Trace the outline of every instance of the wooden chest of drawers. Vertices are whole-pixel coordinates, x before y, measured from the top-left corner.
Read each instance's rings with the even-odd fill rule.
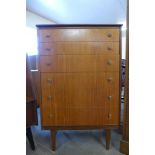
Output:
[[[55,136],[56,130],[63,129],[85,129],[106,128],[106,136],[107,148],[109,148],[110,139],[110,129],[119,126],[120,96],[120,71],[121,73],[120,64],[121,57],[120,42],[120,25],[37,25],[38,31],[38,44],[40,65],[39,65],[41,81],[42,100],[41,107],[41,124],[44,129],[51,129],[52,133],[52,139],[55,140]],[[53,141],[53,151],[55,148],[55,144]]]

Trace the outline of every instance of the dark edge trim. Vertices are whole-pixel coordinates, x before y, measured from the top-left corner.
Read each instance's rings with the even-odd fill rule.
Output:
[[[48,28],[55,27],[53,28],[60,27],[120,27],[124,25],[122,24],[45,24],[41,25],[36,25],[37,28]]]

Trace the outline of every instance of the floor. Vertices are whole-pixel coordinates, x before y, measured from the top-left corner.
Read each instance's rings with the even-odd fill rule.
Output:
[[[81,131],[83,130],[73,131],[59,131],[57,134],[57,148],[55,152],[54,153],[51,149],[50,136],[50,131],[46,130],[41,130],[40,123],[39,124],[38,126],[34,126],[31,128],[32,130],[34,140],[36,148],[35,152],[31,150],[28,141],[26,141],[26,155],[125,155],[119,152],[119,148],[121,136],[116,130],[112,130],[111,139],[111,145],[110,150],[106,150],[105,147],[105,134],[104,130],[87,130]],[[40,118],[39,117],[39,122],[40,122]],[[38,113],[39,115],[39,110]]]

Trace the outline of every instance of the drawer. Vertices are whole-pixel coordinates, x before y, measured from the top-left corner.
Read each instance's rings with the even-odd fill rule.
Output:
[[[39,48],[39,54],[42,55],[65,55],[70,54],[74,55],[81,54],[83,55],[88,54],[108,54],[106,53],[115,54],[119,54],[119,42],[50,42],[46,43],[40,43]]]
[[[98,29],[92,28],[86,29],[88,28],[75,28],[65,29],[61,28],[57,29],[51,29],[48,28],[44,29],[39,29],[38,32],[39,42],[44,42],[61,41],[119,41],[119,28],[102,28]]]
[[[43,72],[91,72],[114,71],[119,71],[119,55],[55,55],[51,56],[40,56],[40,71]]]
[[[118,108],[114,108],[113,111],[109,112],[108,113],[108,109],[102,108],[57,108],[55,109],[51,109],[51,111],[52,112],[43,114],[44,118],[42,122],[43,126],[82,126],[82,125],[87,126],[92,126],[97,125],[95,126],[110,125],[119,125],[119,113]]]
[[[97,125],[104,125],[105,119],[105,109],[97,108],[78,108],[55,108],[57,109],[52,109],[50,115],[52,116],[49,125],[56,126],[75,126],[88,125],[86,126],[92,125],[90,126]],[[47,114],[47,118],[48,120],[48,116]],[[43,124],[45,124],[44,121]],[[46,120],[45,118],[44,120]]]

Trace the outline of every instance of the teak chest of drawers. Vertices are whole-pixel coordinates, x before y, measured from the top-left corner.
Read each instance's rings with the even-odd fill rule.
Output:
[[[120,64],[121,56],[121,31],[120,29],[121,25],[37,25],[38,33],[39,65],[41,81],[41,92],[42,96],[41,111],[41,124],[43,129],[51,129],[52,136],[52,149],[55,150],[55,139],[57,130],[74,129],[105,129],[106,133],[106,147],[108,150],[110,143],[110,129],[119,127],[120,103],[120,88],[121,68]]]

